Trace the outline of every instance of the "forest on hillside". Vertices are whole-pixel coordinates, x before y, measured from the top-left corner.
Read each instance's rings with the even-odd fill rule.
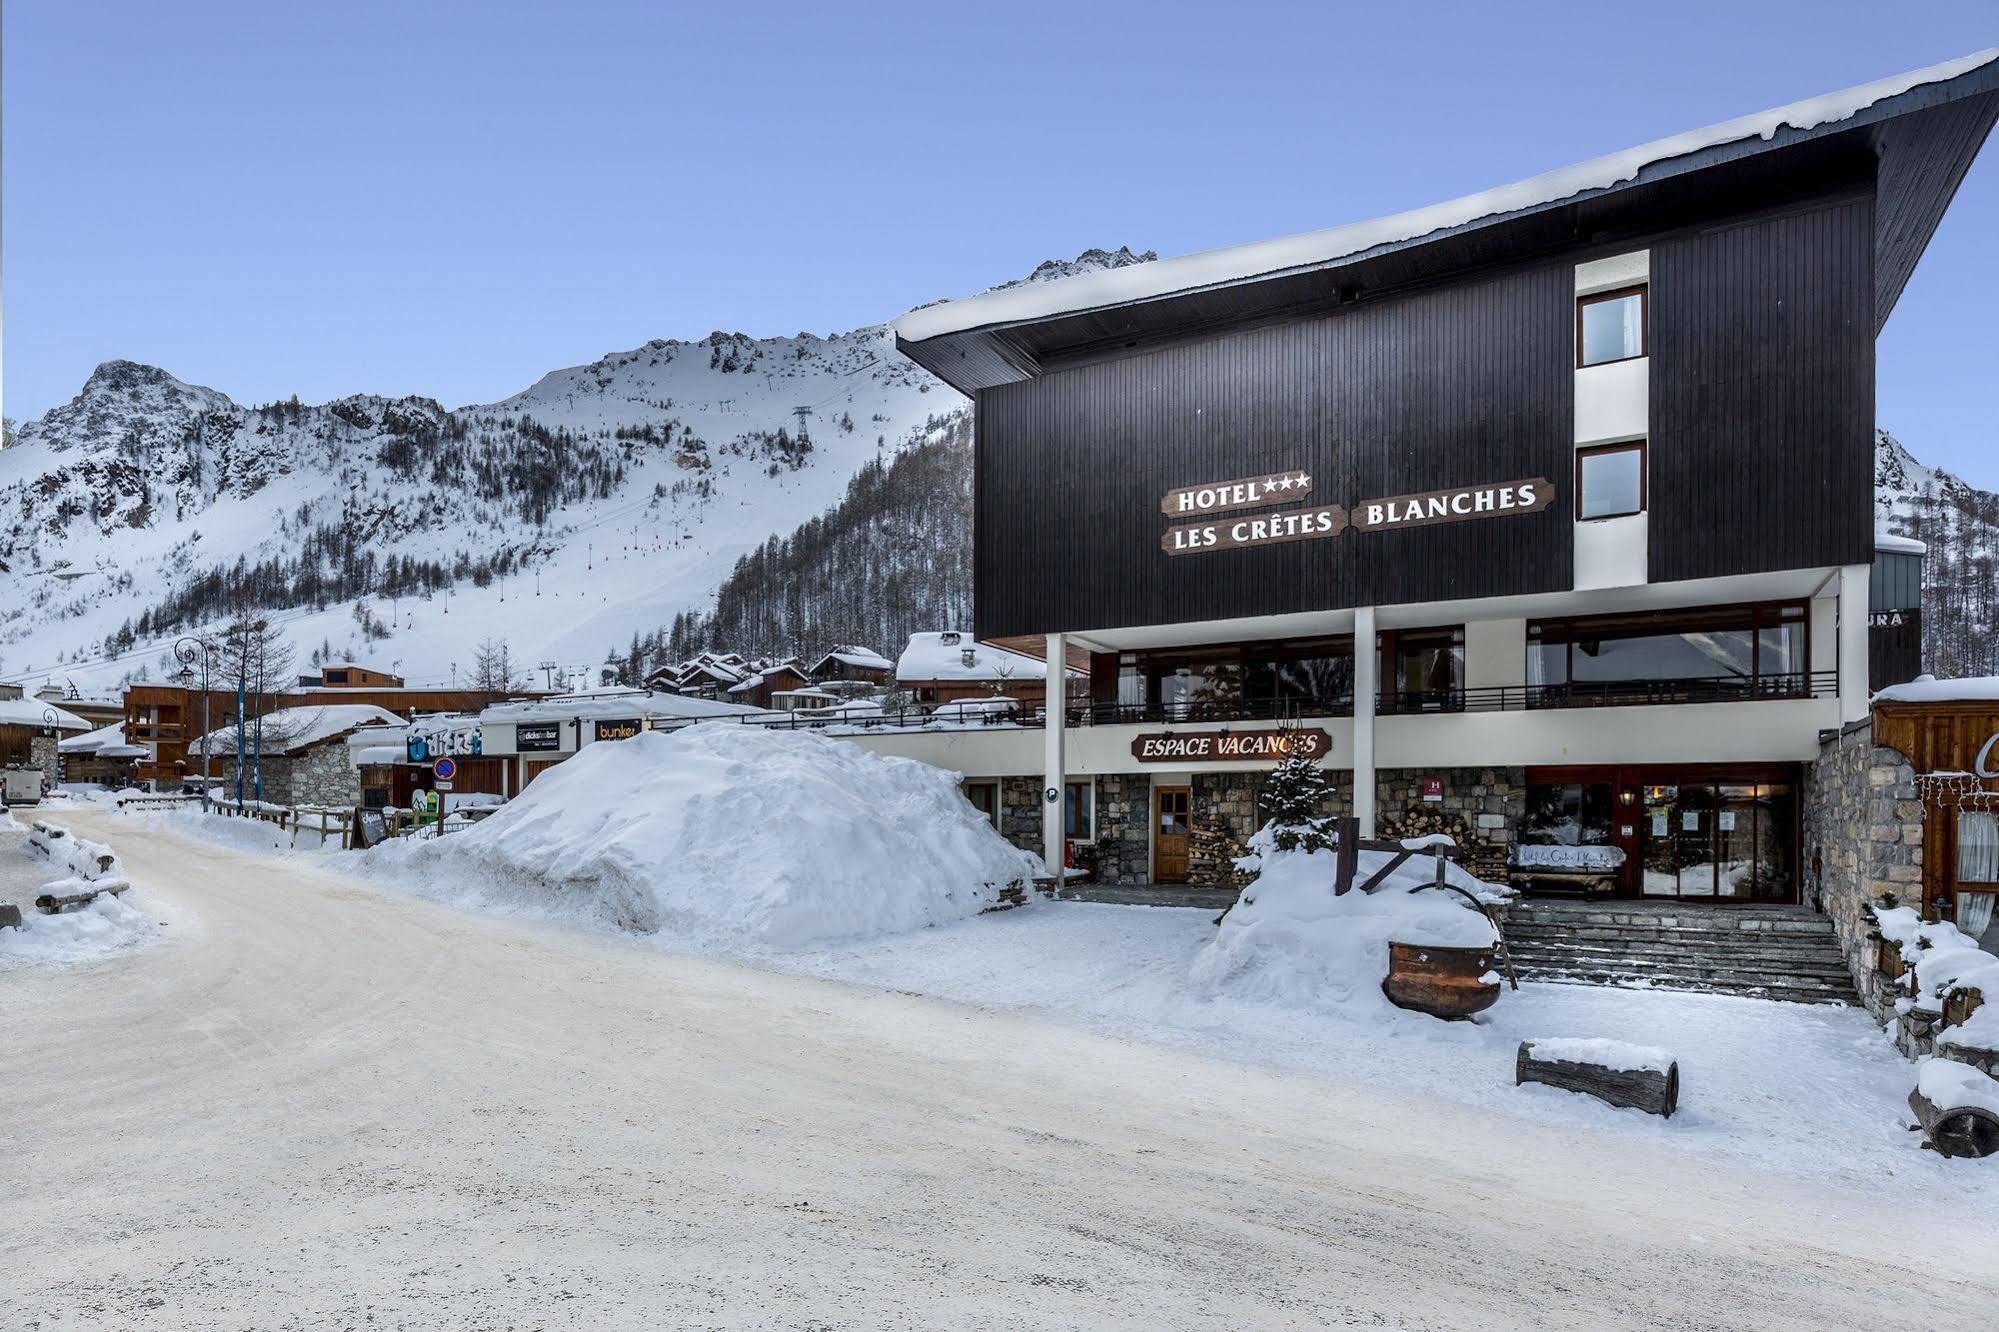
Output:
[[[923,441],[885,460],[873,460],[851,479],[839,503],[786,536],[773,537],[737,563],[709,613],[691,611],[607,657],[606,666],[623,682],[638,683],[655,665],[682,660],[704,649],[737,651],[747,656],[807,656],[836,643],[861,643],[894,658],[912,632],[972,625],[971,415],[962,410],[931,420]]]

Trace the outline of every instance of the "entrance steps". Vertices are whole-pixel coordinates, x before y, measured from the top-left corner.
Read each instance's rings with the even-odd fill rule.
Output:
[[[1634,901],[1572,901],[1528,898],[1511,905],[1504,916],[1507,943],[1521,980],[1698,990],[1800,1002],[1857,1004],[1859,998],[1829,920],[1803,907]]]

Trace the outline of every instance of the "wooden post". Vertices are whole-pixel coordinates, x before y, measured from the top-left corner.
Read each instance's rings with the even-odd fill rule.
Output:
[[[1352,890],[1357,867],[1357,857],[1360,846],[1360,822],[1356,817],[1348,816],[1336,820],[1335,825],[1337,840],[1335,863],[1335,880],[1334,891],[1336,896],[1344,895]]]

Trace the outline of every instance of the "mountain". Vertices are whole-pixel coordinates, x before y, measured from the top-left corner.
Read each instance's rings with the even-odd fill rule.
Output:
[[[118,360],[98,367],[74,399],[24,427],[0,456],[0,678],[102,685],[170,670],[174,637],[252,611],[281,623],[303,661],[360,655],[424,684],[464,675],[480,638],[507,637],[516,659],[547,661],[568,676],[590,673],[608,650],[707,605],[740,558],[816,519],[867,466],[963,431],[964,398],[896,353],[892,330],[880,323],[842,334],[763,338],[719,331],[699,341],[662,340],[550,374],[504,401],[449,410],[430,398],[357,396],[312,406],[291,400],[251,408],[153,367]],[[1021,281],[1037,281],[1153,259],[1123,248],[1044,263]]]
[[[1887,431],[1879,430],[1876,442],[1876,484],[1877,530],[1925,541],[1923,625],[1925,669],[1941,677],[1999,675],[1999,494],[1974,488],[1951,473],[1922,465]]]

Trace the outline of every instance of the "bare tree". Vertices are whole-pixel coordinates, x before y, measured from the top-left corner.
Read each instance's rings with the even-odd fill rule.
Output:
[[[237,693],[237,722],[235,736],[237,759],[236,798],[239,806],[244,800],[245,749],[256,800],[262,800],[261,757],[265,737],[261,718],[269,708],[273,696],[289,686],[294,665],[294,650],[287,638],[265,618],[239,620],[226,627],[217,644],[220,673]]]
[[[511,660],[510,647],[506,639],[480,641],[476,649],[472,670],[472,685],[476,689],[502,694],[519,692],[526,687],[525,682],[517,677]]]

